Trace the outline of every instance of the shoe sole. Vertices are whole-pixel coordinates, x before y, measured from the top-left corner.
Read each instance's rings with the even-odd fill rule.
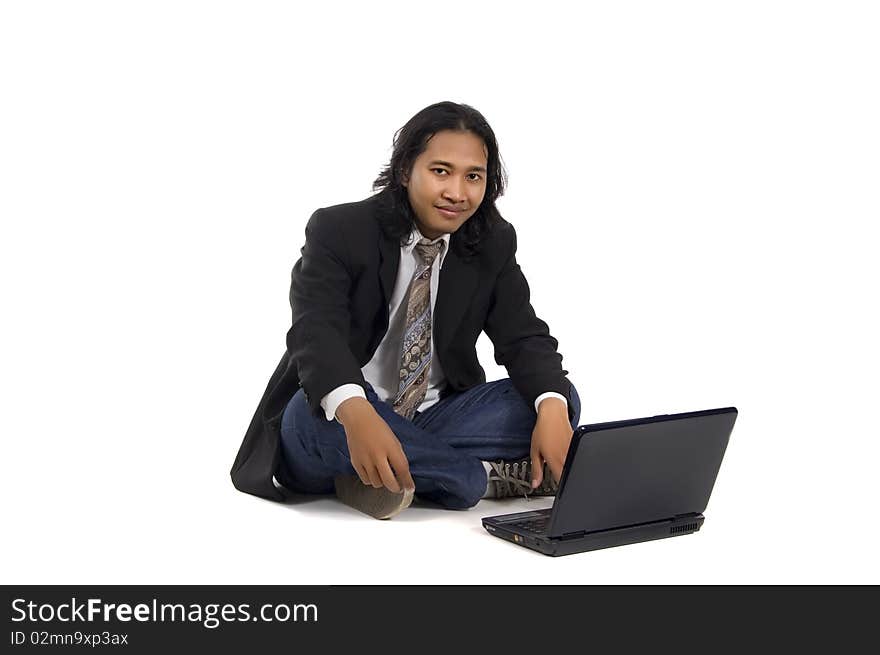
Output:
[[[376,488],[363,484],[358,476],[338,476],[334,480],[336,494],[340,501],[349,506],[377,519],[383,520],[391,518],[410,506],[414,495],[414,491],[392,492],[386,488]]]

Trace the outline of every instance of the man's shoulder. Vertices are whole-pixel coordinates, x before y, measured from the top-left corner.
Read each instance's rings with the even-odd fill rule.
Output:
[[[318,211],[326,214],[335,216],[341,219],[361,216],[366,213],[374,213],[377,207],[378,193],[367,197],[361,200],[342,203],[319,208]]]
[[[503,218],[499,217],[499,219],[482,239],[481,253],[483,257],[493,260],[506,260],[511,254],[515,246],[515,242],[516,236],[514,226],[509,222]]]
[[[512,224],[502,217],[499,217],[498,221],[489,232],[489,238],[495,242],[507,245],[515,238],[515,230],[513,224]]]
[[[332,234],[339,231],[347,233],[354,231],[364,234],[377,231],[378,225],[376,219],[377,203],[375,195],[358,201],[348,202],[322,207],[314,211],[309,221],[309,228]]]

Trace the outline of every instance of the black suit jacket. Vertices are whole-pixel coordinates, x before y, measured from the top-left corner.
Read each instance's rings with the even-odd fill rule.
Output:
[[[232,482],[238,490],[280,502],[285,496],[272,482],[279,463],[280,420],[286,405],[301,386],[316,417],[326,420],[319,400],[341,384],[356,383],[367,389],[361,368],[369,362],[388,329],[388,307],[400,259],[400,242],[385,236],[380,221],[383,212],[390,212],[384,192],[360,201],[319,209],[311,217],[305,229],[306,241],[291,274],[292,325],[286,336],[287,348],[269,382],[231,468]],[[512,224],[502,220],[484,238],[479,254],[464,257],[453,233],[441,270],[433,317],[434,356],[440,359],[448,384],[441,397],[486,382],[485,372],[478,361],[475,345],[479,334],[484,330],[493,343],[496,363],[505,366],[513,385],[531,405],[542,392],[556,391],[568,399],[570,420],[572,416],[570,386],[555,340],[549,333],[547,324],[537,317],[529,301],[529,286],[515,258],[516,234]]]

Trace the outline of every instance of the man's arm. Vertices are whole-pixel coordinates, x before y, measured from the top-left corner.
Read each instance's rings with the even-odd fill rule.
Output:
[[[554,392],[545,392],[537,397],[535,401],[535,407],[536,413],[540,413],[540,406],[543,400],[547,398],[556,398],[563,402],[563,406],[567,411],[568,403],[566,397]],[[549,402],[545,409],[553,405]]]
[[[514,386],[529,403],[537,406],[548,392],[561,395],[569,409],[570,381],[565,377],[568,371],[562,369],[562,357],[557,351],[558,341],[550,335],[548,325],[537,316],[531,304],[529,286],[515,256],[517,245],[516,234],[512,225],[504,224],[509,233],[506,260],[497,278],[484,329],[494,345],[496,362],[506,368]],[[550,406],[553,401],[542,403]]]
[[[330,392],[345,384],[358,384],[365,390],[366,386],[359,364],[349,348],[350,313],[349,294],[352,282],[345,233],[335,223],[333,214],[319,208],[311,217],[305,229],[306,241],[301,251],[301,257],[294,266],[291,275],[290,301],[292,312],[292,325],[287,334],[287,349],[297,364],[299,378],[313,412],[318,414],[321,400]]]
[[[324,411],[327,421],[338,419],[337,410],[344,402],[350,398],[359,398],[366,399],[366,395],[363,388],[359,385],[355,384],[343,384],[326,395],[321,399],[320,404]]]
[[[365,398],[366,385],[359,364],[348,346],[351,319],[349,298],[352,276],[344,231],[333,220],[333,214],[318,210],[311,217],[306,228],[306,242],[300,259],[293,268],[290,301],[293,313],[292,324],[287,336],[288,350],[297,364],[299,377],[312,411],[318,416],[323,412],[328,419],[337,418],[344,427],[352,466],[363,483],[378,488],[383,486],[395,493],[415,489],[406,456],[395,434]],[[365,394],[362,398],[348,385],[358,385]]]

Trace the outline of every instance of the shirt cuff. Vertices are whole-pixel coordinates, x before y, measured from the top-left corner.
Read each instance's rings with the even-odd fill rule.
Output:
[[[552,397],[561,399],[566,405],[566,409],[568,408],[567,399],[562,395],[558,393],[554,392],[545,392],[537,397],[535,404],[535,410],[537,414],[540,403],[546,398]]]
[[[320,406],[325,410],[326,419],[330,421],[334,420],[336,411],[339,405],[344,401],[350,398],[355,397],[367,398],[362,386],[358,384],[347,383],[340,386],[330,392],[320,400]]]

